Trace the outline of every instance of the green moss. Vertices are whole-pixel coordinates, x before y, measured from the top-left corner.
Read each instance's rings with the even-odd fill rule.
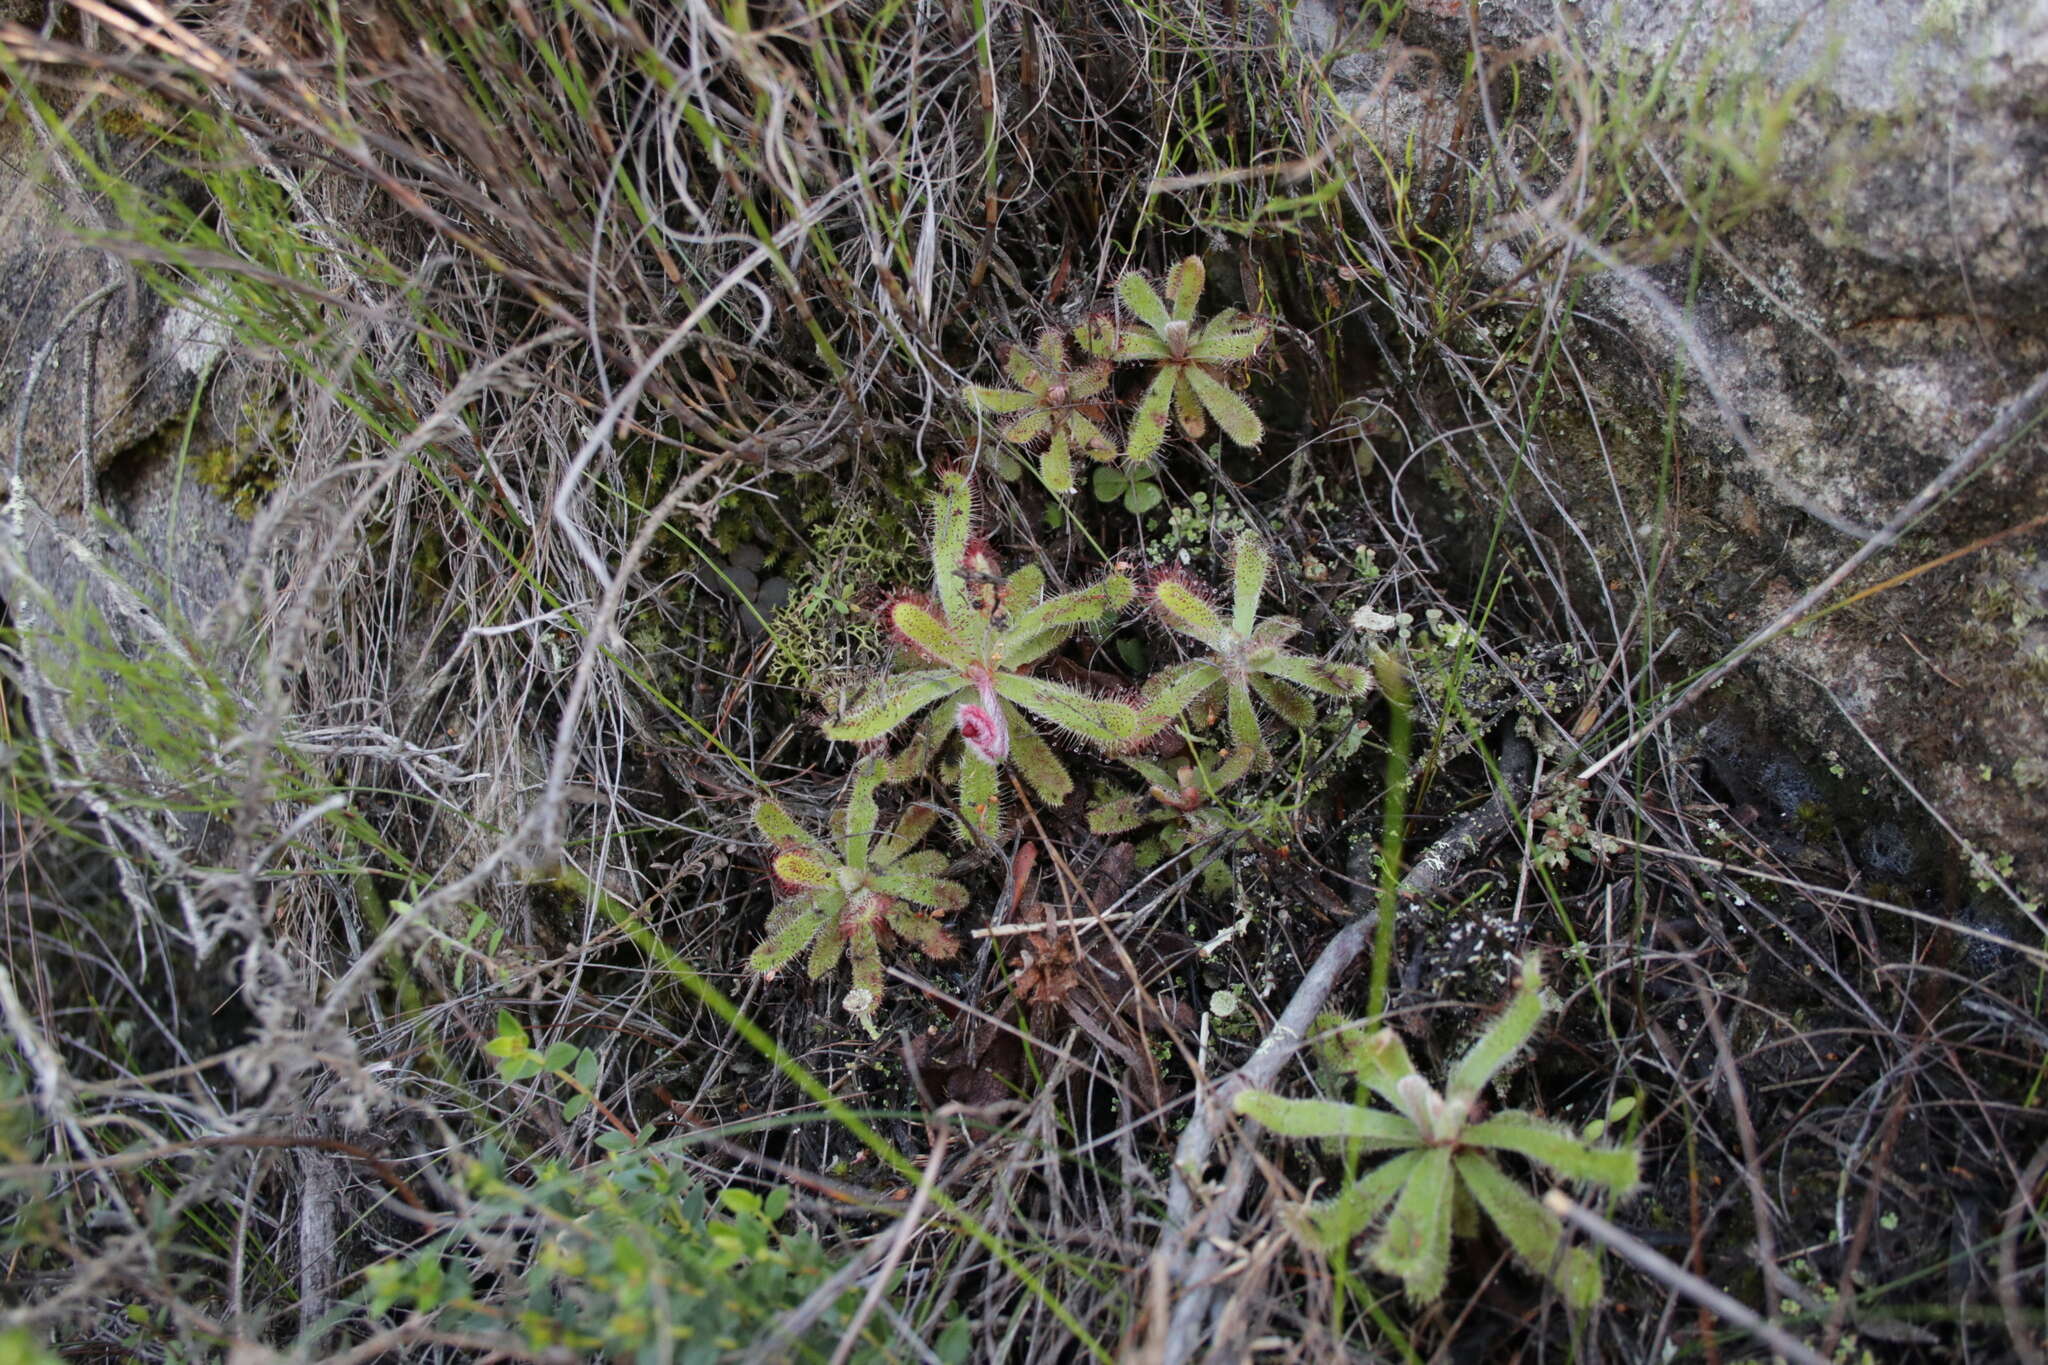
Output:
[[[187,455],[186,472],[196,483],[214,493],[244,520],[252,519],[257,509],[278,486],[282,471],[255,423],[246,419],[226,440]]]

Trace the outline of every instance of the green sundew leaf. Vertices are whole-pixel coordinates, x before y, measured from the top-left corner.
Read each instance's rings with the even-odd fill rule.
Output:
[[[991,841],[999,837],[1002,817],[998,768],[968,753],[962,753],[957,792],[961,817],[972,831]],[[1013,732],[1012,749],[1016,747]]]
[[[1634,1149],[1599,1146],[1586,1142],[1568,1128],[1520,1111],[1507,1111],[1465,1128],[1461,1139],[1469,1146],[1514,1152],[1538,1163],[1566,1179],[1600,1187],[1622,1196],[1633,1190],[1640,1181],[1640,1157]]]
[[[823,914],[814,909],[796,917],[778,929],[773,929],[748,961],[749,966],[764,976],[779,972],[810,945],[825,921]]]
[[[1163,501],[1164,493],[1158,484],[1149,480],[1139,479],[1132,482],[1126,491],[1123,500],[1124,509],[1134,516],[1141,516],[1157,507]]]
[[[1219,791],[1233,784],[1248,774],[1259,755],[1255,750],[1240,748],[1231,752],[1226,759],[1210,776],[1210,788]]]
[[[824,920],[807,963],[807,973],[811,980],[818,980],[832,972],[842,960],[847,942],[832,911],[827,908],[824,912]]]
[[[973,408],[984,413],[1005,414],[1022,412],[1039,404],[1042,400],[1033,393],[969,385],[961,389],[961,397]]]
[[[1225,309],[1206,324],[1190,349],[1190,359],[1209,364],[1233,364],[1248,360],[1257,354],[1269,337],[1271,329],[1266,324],[1250,321],[1234,310]]]
[[[819,889],[834,886],[836,881],[836,866],[809,850],[793,849],[781,852],[773,859],[772,866],[775,875],[783,882],[810,889]]]
[[[959,949],[959,941],[935,919],[906,909],[890,911],[887,917],[889,927],[904,940],[914,945],[927,956],[936,960],[946,960],[955,956]]]
[[[1517,1057],[1532,1037],[1547,1007],[1542,990],[1541,955],[1531,952],[1522,962],[1521,985],[1507,1007],[1495,1016],[1448,1073],[1445,1092],[1452,1096],[1477,1097],[1488,1083]]]
[[[924,670],[884,677],[856,699],[836,721],[824,727],[825,738],[838,741],[861,741],[883,738],[917,712],[966,688],[960,676],[952,671]]]
[[[1035,356],[1046,373],[1058,374],[1069,369],[1069,357],[1063,334],[1057,327],[1041,328],[1035,347]]]
[[[1123,762],[1145,780],[1149,787],[1170,792],[1177,791],[1180,786],[1179,776],[1169,771],[1162,765],[1139,756],[1124,756]]]
[[[893,755],[875,760],[877,770],[888,783],[904,783],[921,779],[952,729],[958,706],[967,697],[972,696],[972,689],[963,689],[940,702],[915,729],[903,748]]]
[[[852,966],[853,991],[847,996],[846,1007],[855,1015],[872,1015],[881,1002],[884,988],[884,972],[881,960],[878,937],[872,925],[862,925],[852,934],[849,949]],[[859,999],[864,992],[867,1000]]]
[[[1041,800],[1050,805],[1062,804],[1073,791],[1073,778],[1056,752],[1008,702],[1003,702],[1005,718],[1010,727],[1011,741],[1010,759],[1019,774]]]
[[[1152,592],[1152,605],[1164,624],[1217,650],[1225,647],[1225,627],[1221,616],[1205,595],[1194,585],[1178,577],[1165,577],[1158,581]]]
[[[965,672],[974,661],[970,651],[949,626],[921,602],[914,599],[902,599],[889,604],[889,625],[918,650],[958,672]]]
[[[1170,303],[1172,318],[1180,320],[1192,320],[1205,285],[1205,267],[1200,257],[1191,255],[1177,262],[1169,269],[1165,283],[1167,297]]]
[[[1461,1180],[1454,1183],[1454,1204],[1452,1214],[1452,1231],[1454,1240],[1463,1239],[1476,1239],[1480,1234],[1480,1211],[1465,1183]]]
[[[1126,465],[1139,464],[1149,460],[1159,449],[1166,434],[1177,376],[1173,368],[1162,368],[1151,382],[1132,417],[1124,453]]]
[[[1192,367],[1182,367],[1174,389],[1174,409],[1183,431],[1190,439],[1199,441],[1207,434],[1207,422],[1204,414],[1202,400],[1190,382]]]
[[[1172,350],[1163,339],[1149,332],[1127,328],[1118,332],[1113,359],[1121,361],[1166,361],[1172,358]]]
[[[1143,824],[1142,810],[1145,797],[1139,794],[1123,793],[1092,804],[1086,817],[1091,832],[1101,837],[1127,832]]]
[[[1007,585],[1010,610],[1013,615],[1034,606],[1042,599],[1045,585],[1044,571],[1038,565],[1024,565],[1008,576]]]
[[[966,621],[971,608],[960,572],[971,537],[974,507],[972,491],[966,476],[956,469],[940,473],[937,492],[934,497],[934,529],[932,556],[934,583],[945,618],[949,621]]]
[[[1371,1254],[1372,1263],[1386,1273],[1402,1278],[1409,1301],[1419,1305],[1440,1299],[1448,1272],[1452,1206],[1452,1155],[1448,1147],[1434,1147],[1422,1152],[1387,1219],[1387,1224]]]
[[[1076,491],[1070,447],[1070,423],[1061,423],[1053,429],[1052,438],[1039,463],[1040,477],[1048,491],[1059,497],[1069,496]]]
[[[1097,461],[1112,461],[1119,458],[1119,452],[1114,442],[1106,432],[1090,418],[1080,413],[1072,413],[1068,423],[1072,440],[1088,458]]]
[[[1043,387],[1043,377],[1038,359],[1025,346],[1013,345],[1006,348],[1003,363],[1005,371],[1017,386],[1035,400],[1038,396],[1038,389],[1033,386]]]
[[[1135,584],[1124,574],[1112,574],[1097,583],[1056,596],[1031,609],[1017,619],[1004,638],[1006,665],[1011,663],[1007,648],[1053,628],[1070,628],[1093,621],[1127,606],[1135,594]]]
[[[1085,320],[1076,327],[1072,336],[1085,353],[1100,360],[1116,360],[1120,342],[1120,330],[1112,317],[1098,316]]]
[[[1348,698],[1362,697],[1371,690],[1373,679],[1369,669],[1290,653],[1275,653],[1257,658],[1255,665],[1260,673],[1325,694]]]
[[[1404,1116],[1348,1103],[1320,1100],[1294,1100],[1258,1090],[1245,1090],[1233,1098],[1233,1110],[1286,1137],[1343,1139],[1360,1142],[1367,1151],[1414,1147],[1421,1141],[1417,1126]]]
[[[1287,725],[1297,730],[1309,730],[1316,724],[1316,714],[1314,704],[1303,692],[1289,684],[1268,677],[1254,674],[1249,681],[1255,691]]]
[[[818,842],[782,805],[770,798],[761,798],[753,808],[753,820],[758,830],[770,840],[782,844],[797,844],[815,849],[819,848]]]
[[[1074,626],[1062,626],[1049,629],[1030,636],[1007,642],[1004,647],[1003,666],[1005,670],[1014,671],[1025,669],[1036,663],[1057,648],[1073,633]]]
[[[1156,331],[1163,331],[1171,320],[1168,310],[1149,280],[1138,272],[1126,272],[1117,279],[1115,289],[1118,297],[1137,319]]]
[[[1253,707],[1248,686],[1233,685],[1228,688],[1228,714],[1230,739],[1233,749],[1257,753],[1264,752],[1264,738]]]
[[[948,856],[941,851],[934,849],[907,855],[891,867],[892,874],[925,877],[942,876],[948,864]]]
[[[1169,720],[1180,715],[1222,681],[1222,673],[1212,662],[1198,659],[1171,665],[1152,676],[1143,690],[1140,706],[1147,715]]]
[[[1003,425],[999,433],[1001,439],[1017,445],[1027,445],[1045,434],[1052,426],[1052,415],[1044,409],[1038,409],[1011,420]]]
[[[1200,365],[1185,366],[1184,375],[1203,407],[1214,416],[1224,433],[1238,446],[1251,447],[1258,445],[1264,439],[1264,428],[1256,414],[1243,398],[1216,378]]]
[[[1424,1152],[1419,1149],[1402,1153],[1377,1166],[1349,1184],[1333,1199],[1306,1206],[1303,1210],[1321,1249],[1328,1254],[1347,1245],[1371,1226],[1407,1182]]]
[[[893,830],[879,839],[870,857],[870,865],[879,868],[896,865],[925,838],[938,817],[938,812],[929,805],[911,805],[899,817]]]
[[[1133,706],[1113,699],[1093,696],[1049,679],[1003,674],[996,679],[996,690],[1005,699],[1062,730],[1107,749],[1118,749],[1146,735],[1145,720]]]
[[[1573,1308],[1591,1308],[1601,1297],[1602,1279],[1596,1259],[1582,1247],[1560,1251],[1564,1233],[1561,1223],[1541,1202],[1482,1155],[1468,1152],[1456,1157],[1456,1170],[1460,1181],[1499,1230],[1521,1262],[1550,1280]]]
[[[1258,619],[1258,610],[1271,568],[1271,555],[1259,537],[1247,534],[1239,538],[1235,544],[1232,578],[1232,629],[1240,636],[1250,640]]]
[[[1407,1101],[1400,1092],[1400,1082],[1406,1077],[1418,1074],[1401,1038],[1390,1028],[1381,1028],[1366,1035],[1354,1045],[1344,1039],[1345,1059],[1342,1066],[1371,1091],[1389,1104],[1405,1110]]]
[[[879,815],[875,794],[881,780],[876,764],[866,763],[856,770],[850,789],[844,816],[844,843],[847,865],[858,870],[867,868],[871,841],[879,821]]]
[[[1252,631],[1250,642],[1255,650],[1278,649],[1301,632],[1303,628],[1295,619],[1285,616],[1273,616],[1260,621]]]
[[[939,878],[900,873],[876,876],[874,887],[883,893],[925,907],[951,913],[964,908],[968,900],[967,890],[959,883]]]

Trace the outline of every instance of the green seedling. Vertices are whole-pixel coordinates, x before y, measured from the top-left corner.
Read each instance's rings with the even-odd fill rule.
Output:
[[[815,980],[832,971],[843,958],[851,958],[854,984],[843,1005],[874,1035],[873,1017],[883,997],[882,947],[896,938],[907,941],[935,960],[954,957],[959,945],[934,916],[962,909],[968,898],[964,886],[941,877],[947,859],[935,850],[915,851],[938,817],[930,807],[912,806],[887,833],[879,833],[876,792],[882,780],[878,765],[869,762],[856,773],[847,804],[834,814],[830,839],[815,839],[783,806],[765,797],[755,805],[754,824],[774,845],[771,870],[780,901],[767,923],[765,940],[749,959],[752,969],[770,978],[808,947],[808,975]]]
[[[1212,603],[1206,587],[1182,573],[1169,573],[1158,580],[1150,593],[1153,610],[1167,626],[1209,648],[1210,655],[1168,667],[1153,677],[1144,693],[1147,713],[1171,716],[1194,710],[1200,723],[1212,723],[1219,708],[1227,715],[1231,749],[1213,781],[1219,789],[1241,778],[1267,751],[1253,703],[1254,693],[1289,725],[1304,731],[1316,723],[1315,705],[1304,690],[1345,698],[1363,697],[1372,685],[1368,670],[1288,651],[1286,644],[1302,627],[1289,617],[1258,618],[1258,608],[1271,567],[1271,557],[1256,536],[1244,535],[1236,543],[1230,616],[1227,620]]]
[[[1023,712],[1107,751],[1121,749],[1157,730],[1160,721],[1130,705],[1029,673],[1078,627],[1123,609],[1136,594],[1133,581],[1114,573],[1093,585],[1047,598],[1043,571],[1030,565],[1005,578],[989,547],[972,535],[973,500],[966,476],[949,470],[939,478],[932,552],[934,599],[906,593],[887,603],[884,620],[905,648],[910,666],[876,681],[824,730],[830,740],[879,741],[921,711],[931,713],[908,746],[886,765],[890,777],[906,781],[924,772],[954,730],[961,740],[957,795],[962,818],[984,837],[995,838],[1001,823],[999,769],[1008,762],[1049,805],[1065,801],[1074,783],[1064,763],[1024,717]]]
[[[1096,469],[1092,481],[1092,492],[1097,501],[1105,503],[1121,502],[1127,512],[1134,516],[1141,516],[1158,506],[1164,500],[1164,492],[1150,468],[1136,466],[1121,468],[1103,466]]]
[[[1201,258],[1190,256],[1171,267],[1165,280],[1165,299],[1141,273],[1129,272],[1118,278],[1116,293],[1133,318],[1129,323],[1105,316],[1085,322],[1075,335],[1087,353],[1106,360],[1153,362],[1158,366],[1133,418],[1124,454],[1126,462],[1145,462],[1158,450],[1173,417],[1190,439],[1199,440],[1207,433],[1209,416],[1238,446],[1255,446],[1263,439],[1263,426],[1251,407],[1229,385],[1225,376],[1231,368],[1253,359],[1269,338],[1271,327],[1228,308],[1197,329],[1194,314],[1206,281]]]
[[[1111,364],[1101,359],[1077,367],[1072,364],[1064,334],[1050,327],[1042,332],[1035,348],[1013,346],[1006,352],[1005,367],[1016,388],[1002,389],[971,385],[962,389],[962,398],[978,412],[1009,417],[997,430],[1002,440],[1024,447],[1046,439],[1039,465],[1040,477],[1050,492],[1063,497],[1075,491],[1073,454],[1077,450],[1098,461],[1115,460],[1119,451],[1102,426],[1107,420],[1101,397],[1109,387]]]
[[[1522,1052],[1551,1004],[1542,990],[1540,957],[1532,953],[1523,961],[1518,992],[1453,1066],[1441,1093],[1418,1073],[1396,1032],[1384,1027],[1368,1035],[1360,1025],[1339,1028],[1329,1049],[1333,1062],[1394,1110],[1320,1100],[1294,1100],[1250,1089],[1235,1096],[1234,1109],[1281,1136],[1341,1139],[1350,1152],[1392,1157],[1351,1178],[1336,1198],[1304,1207],[1296,1223],[1306,1241],[1328,1254],[1378,1225],[1370,1256],[1376,1268],[1400,1278],[1411,1301],[1424,1304],[1441,1298],[1447,1275],[1451,1238],[1476,1236],[1481,1212],[1495,1225],[1520,1261],[1548,1279],[1574,1308],[1591,1307],[1603,1292],[1599,1265],[1586,1249],[1565,1247],[1560,1220],[1497,1162],[1501,1154],[1517,1154],[1563,1179],[1625,1196],[1640,1182],[1640,1162],[1634,1148],[1596,1145],[1565,1126],[1516,1109],[1483,1118],[1485,1089]]]

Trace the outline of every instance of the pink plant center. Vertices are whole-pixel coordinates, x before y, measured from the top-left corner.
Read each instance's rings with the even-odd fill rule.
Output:
[[[958,710],[958,727],[968,751],[982,761],[993,765],[1002,763],[1009,753],[1007,728],[999,712],[993,712],[977,704],[966,704]]]
[[[979,702],[960,705],[957,714],[957,724],[964,743],[973,756],[991,765],[1000,765],[1009,753],[1009,734],[992,678],[984,669],[976,669],[972,677],[979,695]]]

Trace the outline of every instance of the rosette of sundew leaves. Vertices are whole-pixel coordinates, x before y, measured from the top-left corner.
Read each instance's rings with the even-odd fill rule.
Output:
[[[1309,691],[1342,698],[1362,697],[1372,686],[1372,674],[1363,668],[1300,654],[1287,648],[1287,642],[1302,630],[1290,617],[1259,618],[1258,609],[1272,564],[1269,553],[1257,537],[1247,534],[1236,541],[1229,616],[1217,610],[1204,586],[1179,571],[1161,576],[1150,591],[1150,605],[1163,624],[1208,648],[1208,655],[1169,666],[1147,682],[1143,705],[1148,713],[1171,716],[1194,710],[1208,723],[1219,709],[1227,716],[1230,752],[1213,777],[1213,790],[1242,778],[1267,751],[1253,702],[1254,694],[1294,729],[1307,730],[1316,723],[1316,710]]]
[[[1476,1237],[1481,1213],[1498,1229],[1520,1262],[1552,1283],[1572,1307],[1586,1308],[1599,1300],[1603,1283],[1597,1260],[1584,1248],[1565,1246],[1562,1224],[1532,1192],[1499,1165],[1501,1156],[1519,1156],[1564,1180],[1625,1196],[1640,1183],[1640,1158],[1633,1148],[1598,1144],[1560,1124],[1517,1109],[1485,1116],[1486,1087],[1521,1054],[1551,1003],[1542,989],[1540,956],[1531,954],[1523,960],[1517,992],[1451,1068],[1441,1092],[1419,1074],[1395,1031],[1323,1021],[1334,1033],[1326,1050],[1335,1065],[1392,1108],[1289,1098],[1253,1089],[1233,1099],[1235,1110],[1282,1136],[1339,1139],[1351,1157],[1386,1158],[1349,1176],[1337,1197],[1300,1208],[1295,1224],[1308,1243],[1328,1253],[1377,1228],[1369,1255],[1373,1266],[1402,1280],[1410,1300],[1420,1303],[1438,1300],[1445,1286],[1452,1236]]]
[[[1060,497],[1075,492],[1074,457],[1076,450],[1098,461],[1115,460],[1118,448],[1104,428],[1107,418],[1102,398],[1109,386],[1112,366],[1106,359],[1075,366],[1070,358],[1066,337],[1058,328],[1043,329],[1035,347],[1010,346],[1004,365],[1015,389],[970,385],[961,390],[963,399],[979,412],[1008,417],[997,429],[1001,440],[1025,447],[1044,439],[1046,444],[1039,461],[1039,475],[1049,491]]]
[[[1263,440],[1263,425],[1248,403],[1229,386],[1226,376],[1230,369],[1254,358],[1272,333],[1269,326],[1228,308],[1198,327],[1194,314],[1205,284],[1205,269],[1200,258],[1191,255],[1168,269],[1163,297],[1141,273],[1127,272],[1118,279],[1115,293],[1132,316],[1128,322],[1105,316],[1088,320],[1075,333],[1084,351],[1103,360],[1153,362],[1157,367],[1132,419],[1123,454],[1126,463],[1143,464],[1157,451],[1174,417],[1190,440],[1206,436],[1210,416],[1235,444],[1251,447]]]
[[[934,917],[965,907],[968,892],[960,884],[942,877],[946,856],[935,850],[915,851],[938,817],[930,806],[911,805],[888,831],[880,831],[876,791],[882,779],[877,764],[869,762],[856,772],[846,804],[834,812],[828,838],[816,838],[781,805],[768,797],[757,802],[753,814],[756,827],[774,846],[770,868],[780,899],[766,926],[765,939],[749,959],[752,969],[770,977],[809,948],[808,973],[814,981],[833,971],[844,958],[851,960],[853,985],[843,1004],[874,1035],[873,1017],[883,995],[882,948],[895,939],[905,940],[933,959],[952,958],[959,943]]]
[[[973,537],[973,497],[966,477],[956,470],[941,473],[934,505],[933,596],[901,595],[887,603],[884,620],[906,651],[908,666],[877,680],[824,729],[827,738],[845,741],[878,741],[921,712],[931,712],[906,747],[887,763],[886,772],[898,781],[924,773],[953,731],[961,738],[957,794],[961,816],[974,831],[993,839],[1001,825],[1000,769],[1008,763],[1048,805],[1063,802],[1073,789],[1073,778],[1051,746],[1033,728],[1025,714],[1107,751],[1121,749],[1157,730],[1159,721],[1126,702],[1089,693],[1030,672],[1082,625],[1115,613],[1132,601],[1136,590],[1131,578],[1116,572],[1089,586],[1047,598],[1043,570],[1028,565],[1005,578],[987,545]]]

